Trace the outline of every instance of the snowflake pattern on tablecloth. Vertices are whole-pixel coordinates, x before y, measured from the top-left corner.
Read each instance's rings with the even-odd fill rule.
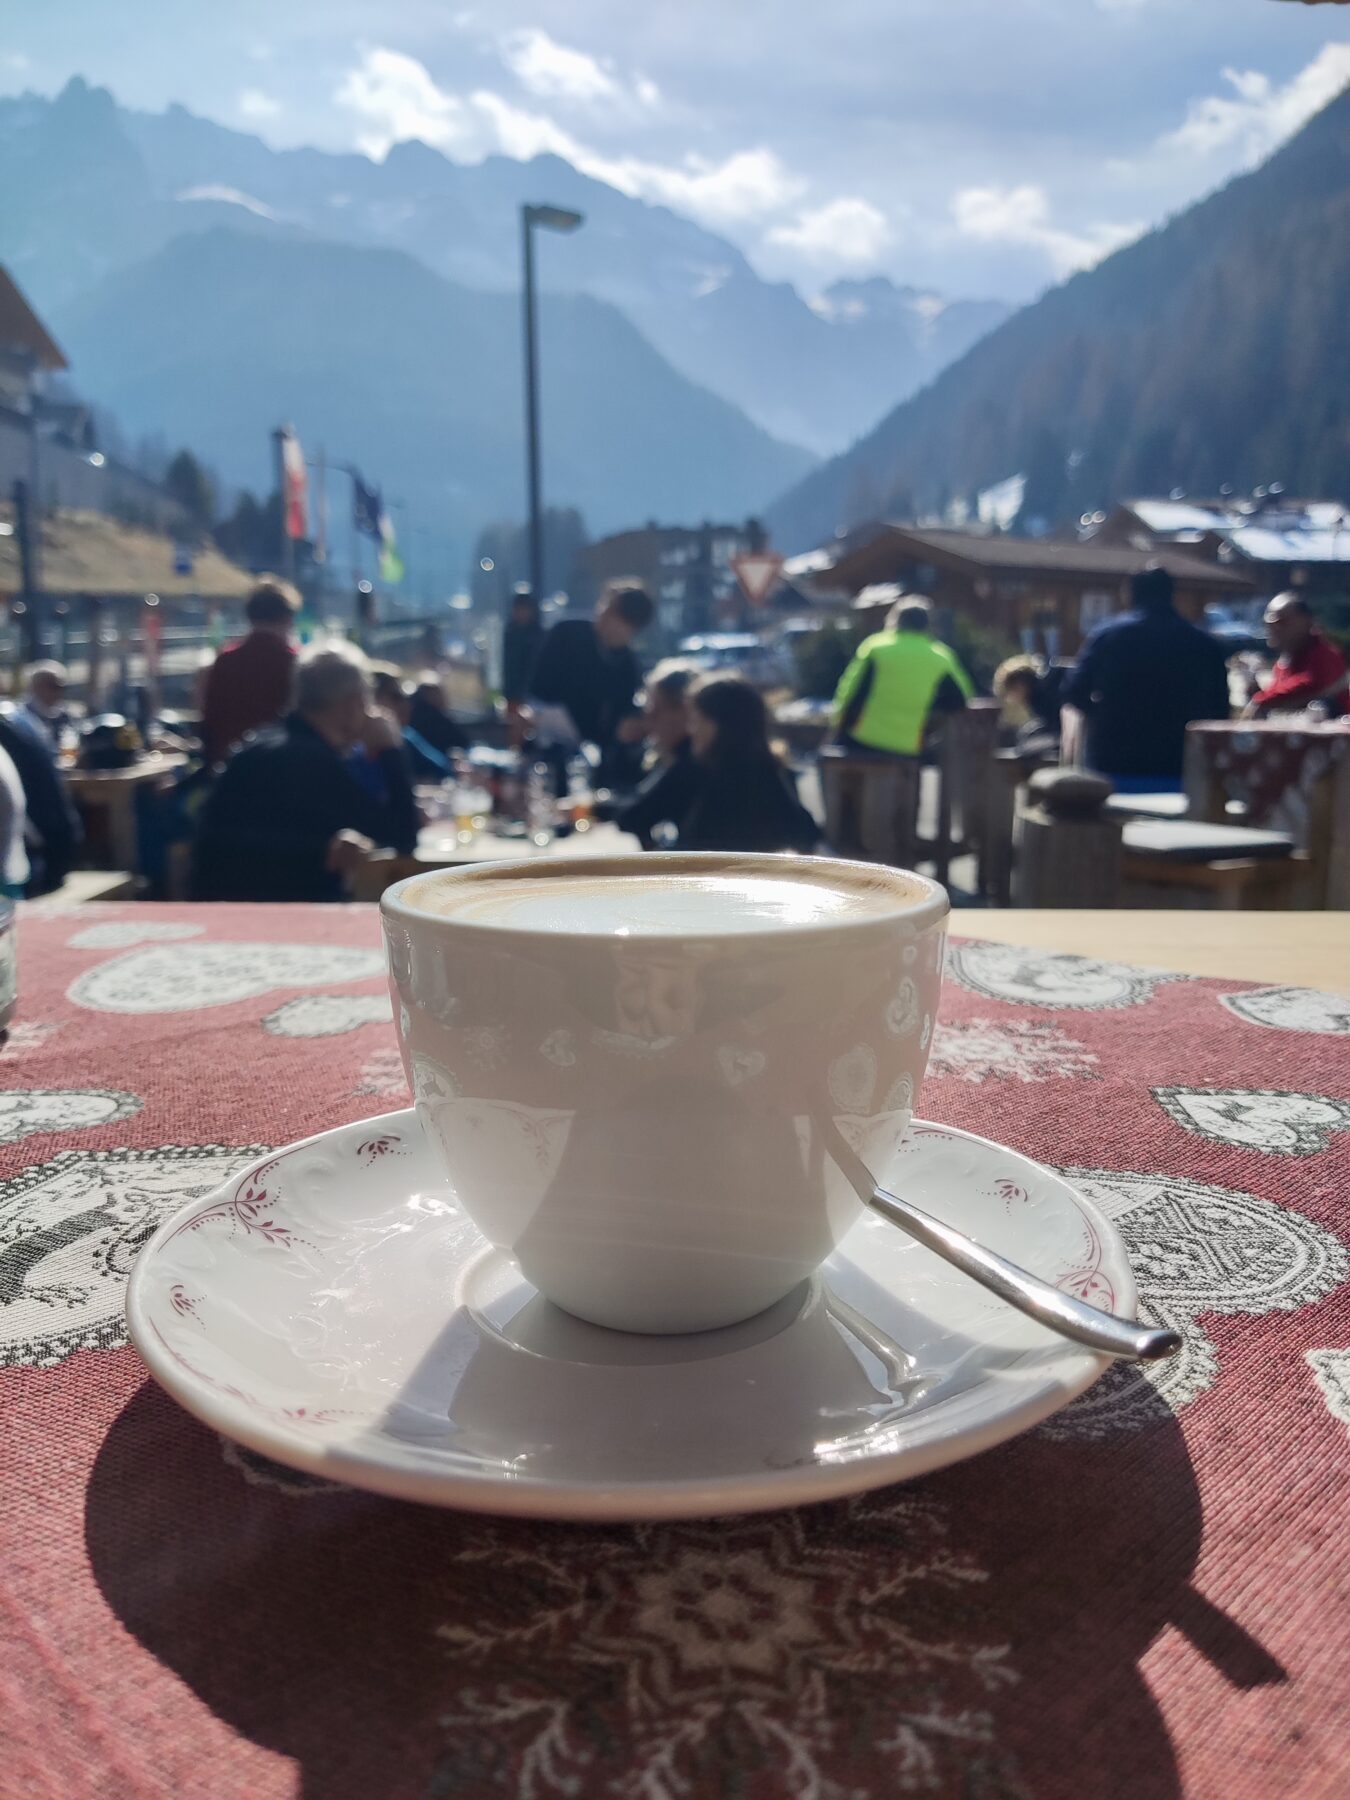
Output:
[[[1289,986],[1274,986],[1219,996],[1223,1006],[1242,1020],[1259,1026],[1296,1032],[1324,1035],[1350,1035],[1350,998],[1320,991]]]
[[[1107,1215],[1125,1240],[1140,1293],[1140,1316],[1183,1334],[1183,1351],[1164,1361],[1143,1366],[1114,1363],[1095,1386],[1040,1428],[1053,1437],[1101,1438],[1153,1424],[1167,1409],[1175,1414],[1213,1386],[1220,1376],[1217,1348],[1196,1321],[1203,1314],[1253,1315],[1296,1310],[1331,1293],[1350,1273],[1350,1253],[1343,1241],[1301,1213],[1253,1195],[1176,1176],[1070,1169],[1062,1173]]]
[[[399,1050],[394,1044],[373,1052],[362,1066],[357,1084],[352,1090],[354,1094],[396,1100],[406,1104],[410,1095]]]
[[[68,940],[70,947],[80,949],[122,949],[143,943],[175,941],[197,937],[205,933],[205,925],[186,922],[126,919],[107,921],[86,927]]]
[[[1350,1349],[1323,1348],[1307,1351],[1306,1359],[1329,1412],[1350,1428]]]
[[[992,942],[969,941],[951,944],[948,954],[948,975],[961,986],[983,997],[1052,1009],[1095,1011],[1120,1009],[1144,1004],[1158,985],[1183,978],[1173,974],[1068,954],[1049,953]]]
[[[387,1023],[393,1018],[389,993],[377,994],[329,994],[301,996],[285,1002],[262,1021],[264,1029],[274,1035],[295,1038],[313,1038],[345,1034],[369,1023]]]
[[[448,1740],[437,1774],[438,1791],[457,1792],[490,1765],[519,1800],[585,1795],[587,1800],[689,1800],[727,1792],[726,1771],[758,1769],[764,1789],[808,1800],[857,1800],[856,1747],[863,1742],[887,1767],[879,1793],[1019,1792],[1005,1756],[996,1749],[989,1699],[1017,1681],[1007,1644],[981,1642],[972,1593],[987,1575],[952,1548],[942,1510],[911,1490],[896,1489],[842,1504],[714,1522],[595,1531],[579,1556],[574,1535],[480,1524],[465,1534],[460,1560],[492,1570],[493,1604],[442,1624],[438,1635],[455,1664],[452,1702],[441,1718]],[[578,1678],[562,1687],[548,1672],[562,1659]]]
[[[62,1028],[60,1022],[24,1020],[20,1019],[11,1024],[6,1041],[0,1045],[0,1059],[17,1060],[25,1054],[41,1047]]]
[[[127,1118],[140,1111],[143,1103],[137,1095],[113,1090],[63,1090],[25,1089],[0,1092],[0,1145],[11,1144],[31,1136],[94,1128]]]
[[[1307,1156],[1326,1150],[1335,1132],[1350,1130],[1350,1103],[1320,1095],[1271,1090],[1159,1086],[1151,1090],[1156,1100],[1180,1127],[1213,1141],[1278,1155]]]
[[[1012,1079],[1033,1085],[1053,1079],[1096,1079],[1098,1057],[1054,1025],[1022,1020],[1003,1021],[973,1018],[954,1024],[938,1025],[929,1062],[929,1076],[949,1076],[977,1084],[989,1079]]]
[[[194,942],[134,950],[96,966],[77,978],[68,991],[69,1000],[86,1009],[122,1014],[177,1013],[224,1005],[269,994],[273,990],[370,979],[385,972],[381,951],[338,946],[272,943]]]
[[[212,1145],[102,1151],[68,1150],[0,1184],[0,1365],[55,1366],[79,1349],[112,1349],[126,1343],[123,1286],[136,1255],[162,1221],[189,1199],[207,1194],[262,1148]]]

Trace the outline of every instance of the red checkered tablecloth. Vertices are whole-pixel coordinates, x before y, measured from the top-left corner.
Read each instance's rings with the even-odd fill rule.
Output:
[[[220,1440],[151,1384],[121,1325],[126,1271],[157,1221],[260,1147],[405,1104],[372,909],[123,906],[28,914],[21,923],[19,1023],[0,1061],[0,1796],[64,1800],[402,1800],[416,1796],[610,1800],[882,1800],[901,1794],[1269,1800],[1350,1793],[1350,1620],[1347,1616],[1350,1435],[1350,1002],[1301,990],[1187,979],[982,943],[955,943],[923,1111],[1072,1170],[1127,1238],[1150,1313],[1185,1332],[1186,1354],[1150,1375],[1119,1370],[1046,1427],[946,1472],[857,1500],[739,1520],[617,1529],[504,1522],[421,1508],[309,1482]]]

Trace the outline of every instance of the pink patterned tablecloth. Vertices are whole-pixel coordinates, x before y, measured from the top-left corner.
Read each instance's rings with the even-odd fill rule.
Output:
[[[405,1103],[372,909],[124,907],[28,915],[21,926],[21,1011],[0,1081],[0,1795],[75,1800],[398,1800],[414,1796],[683,1800],[887,1800],[896,1795],[1261,1799],[1350,1793],[1350,1499],[1350,1002],[1305,991],[1188,979],[989,944],[955,945],[923,1111],[1072,1170],[1127,1237],[1149,1311],[1185,1332],[1186,1354],[1150,1376],[1120,1370],[1048,1425],[957,1468],[858,1500],[745,1519],[635,1528],[540,1526],[437,1512],[306,1481],[220,1440],[151,1384],[121,1325],[125,1273],[166,1211],[215,1184],[246,1152]]]

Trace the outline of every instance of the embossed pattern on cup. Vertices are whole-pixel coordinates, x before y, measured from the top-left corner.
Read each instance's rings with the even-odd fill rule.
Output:
[[[829,1152],[839,1134],[879,1178],[908,1126],[926,1065],[940,986],[947,898],[935,884],[902,872],[812,858],[811,880],[868,883],[889,902],[875,911],[797,927],[625,937],[491,925],[423,911],[414,902],[420,883],[502,881],[509,872],[480,868],[409,879],[387,892],[382,907],[401,1050],[420,1117],[467,1212],[543,1294],[583,1318],[621,1330],[696,1331],[734,1323],[774,1303],[819,1265],[859,1214],[860,1199]],[[660,859],[670,873],[780,874],[785,864],[775,857],[677,856]],[[652,857],[588,862],[583,879],[652,876]],[[536,865],[540,879],[568,881],[557,865]]]

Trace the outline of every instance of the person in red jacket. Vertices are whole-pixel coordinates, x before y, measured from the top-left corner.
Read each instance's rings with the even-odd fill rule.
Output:
[[[242,640],[221,650],[207,674],[202,697],[202,736],[207,763],[220,763],[245,735],[282,718],[289,709],[296,657],[292,634],[301,603],[298,593],[288,584],[269,577],[258,581],[244,608],[250,629]]]
[[[1304,710],[1315,701],[1323,702],[1331,718],[1340,718],[1347,710],[1347,662],[1338,648],[1320,633],[1308,602],[1293,591],[1281,593],[1271,601],[1264,614],[1268,644],[1277,654],[1271,678],[1254,696],[1247,710],[1250,716],[1261,717],[1274,713]]]

